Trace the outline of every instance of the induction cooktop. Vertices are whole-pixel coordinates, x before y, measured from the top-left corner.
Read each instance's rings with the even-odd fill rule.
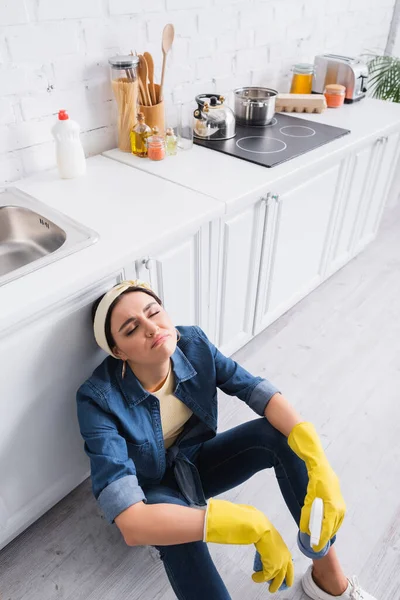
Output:
[[[273,167],[350,133],[350,130],[335,127],[296,117],[292,117],[282,113],[276,113],[271,123],[266,126],[243,126],[236,123],[236,136],[228,140],[205,140],[194,137],[194,142],[199,145],[208,148],[267,167]]]

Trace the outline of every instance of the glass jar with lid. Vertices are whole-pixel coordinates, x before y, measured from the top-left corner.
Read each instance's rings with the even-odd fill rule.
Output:
[[[122,151],[131,152],[130,133],[136,123],[136,118],[138,98],[138,90],[137,67],[139,63],[139,57],[131,55],[118,55],[109,59],[109,63],[111,67],[111,82],[118,109],[118,146]]]
[[[293,73],[291,85],[290,93],[297,94],[312,94],[312,85],[314,70],[314,65],[307,63],[299,63],[294,65],[292,69]]]
[[[345,100],[346,88],[345,86],[338,84],[329,84],[325,86],[324,93],[326,100],[328,108],[334,108],[342,106]]]
[[[165,156],[165,141],[163,137],[159,135],[159,131],[158,127],[153,127],[152,132],[154,134],[147,138],[147,148],[148,158],[154,161],[164,160]]]

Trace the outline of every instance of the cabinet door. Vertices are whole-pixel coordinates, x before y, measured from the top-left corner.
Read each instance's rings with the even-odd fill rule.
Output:
[[[263,230],[265,215],[265,201],[261,200],[240,212],[221,220],[221,238],[220,267],[218,279],[218,328],[216,338],[218,346],[224,354],[230,355],[251,339],[254,316],[256,294],[258,281]]]
[[[339,209],[335,223],[335,228],[328,267],[328,275],[333,273],[345,264],[352,258],[357,241],[360,219],[371,195],[371,176],[379,141],[375,140],[358,150],[348,159],[347,174]]]
[[[254,330],[255,334],[259,332],[318,285],[322,281],[321,271],[328,237],[330,221],[337,196],[341,163],[336,163],[315,177],[278,195],[272,195],[268,207],[264,235],[261,268]]]
[[[122,278],[117,275],[108,277],[89,290],[54,307],[46,310],[45,314],[20,324],[19,328],[0,340],[0,390],[0,549],[84,480],[90,473],[89,461],[84,452],[76,414],[76,392],[78,388],[104,358],[105,354],[95,343],[91,319],[91,307],[94,300]]]
[[[153,289],[161,299],[172,321],[177,325],[199,325],[206,333],[211,335],[209,323],[210,272],[211,234],[211,224],[206,224],[193,234],[177,242],[166,250],[136,261],[136,271],[139,278],[149,281]]]
[[[395,172],[399,157],[400,145],[400,134],[397,132],[379,139],[375,153],[374,164],[372,171],[371,191],[359,224],[359,229],[356,235],[355,248],[356,253],[362,250],[376,235],[384,208]]]

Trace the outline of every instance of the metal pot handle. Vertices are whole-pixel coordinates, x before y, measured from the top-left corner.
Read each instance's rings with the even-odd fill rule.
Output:
[[[252,100],[241,100],[241,102],[244,107],[253,106],[261,108],[262,108],[269,102],[264,102]]]

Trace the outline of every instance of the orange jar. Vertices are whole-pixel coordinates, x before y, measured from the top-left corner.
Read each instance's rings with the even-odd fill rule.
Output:
[[[292,94],[312,94],[312,85],[314,69],[314,65],[306,63],[301,63],[293,65],[293,74],[290,92]]]
[[[147,138],[147,154],[149,159],[156,161],[163,160],[165,157],[165,141],[163,137],[159,135],[159,131],[157,127],[153,127],[152,131],[153,135]]]
[[[328,107],[333,108],[339,107],[343,105],[345,97],[346,90],[345,86],[338,84],[330,84],[325,87],[324,93]]]

